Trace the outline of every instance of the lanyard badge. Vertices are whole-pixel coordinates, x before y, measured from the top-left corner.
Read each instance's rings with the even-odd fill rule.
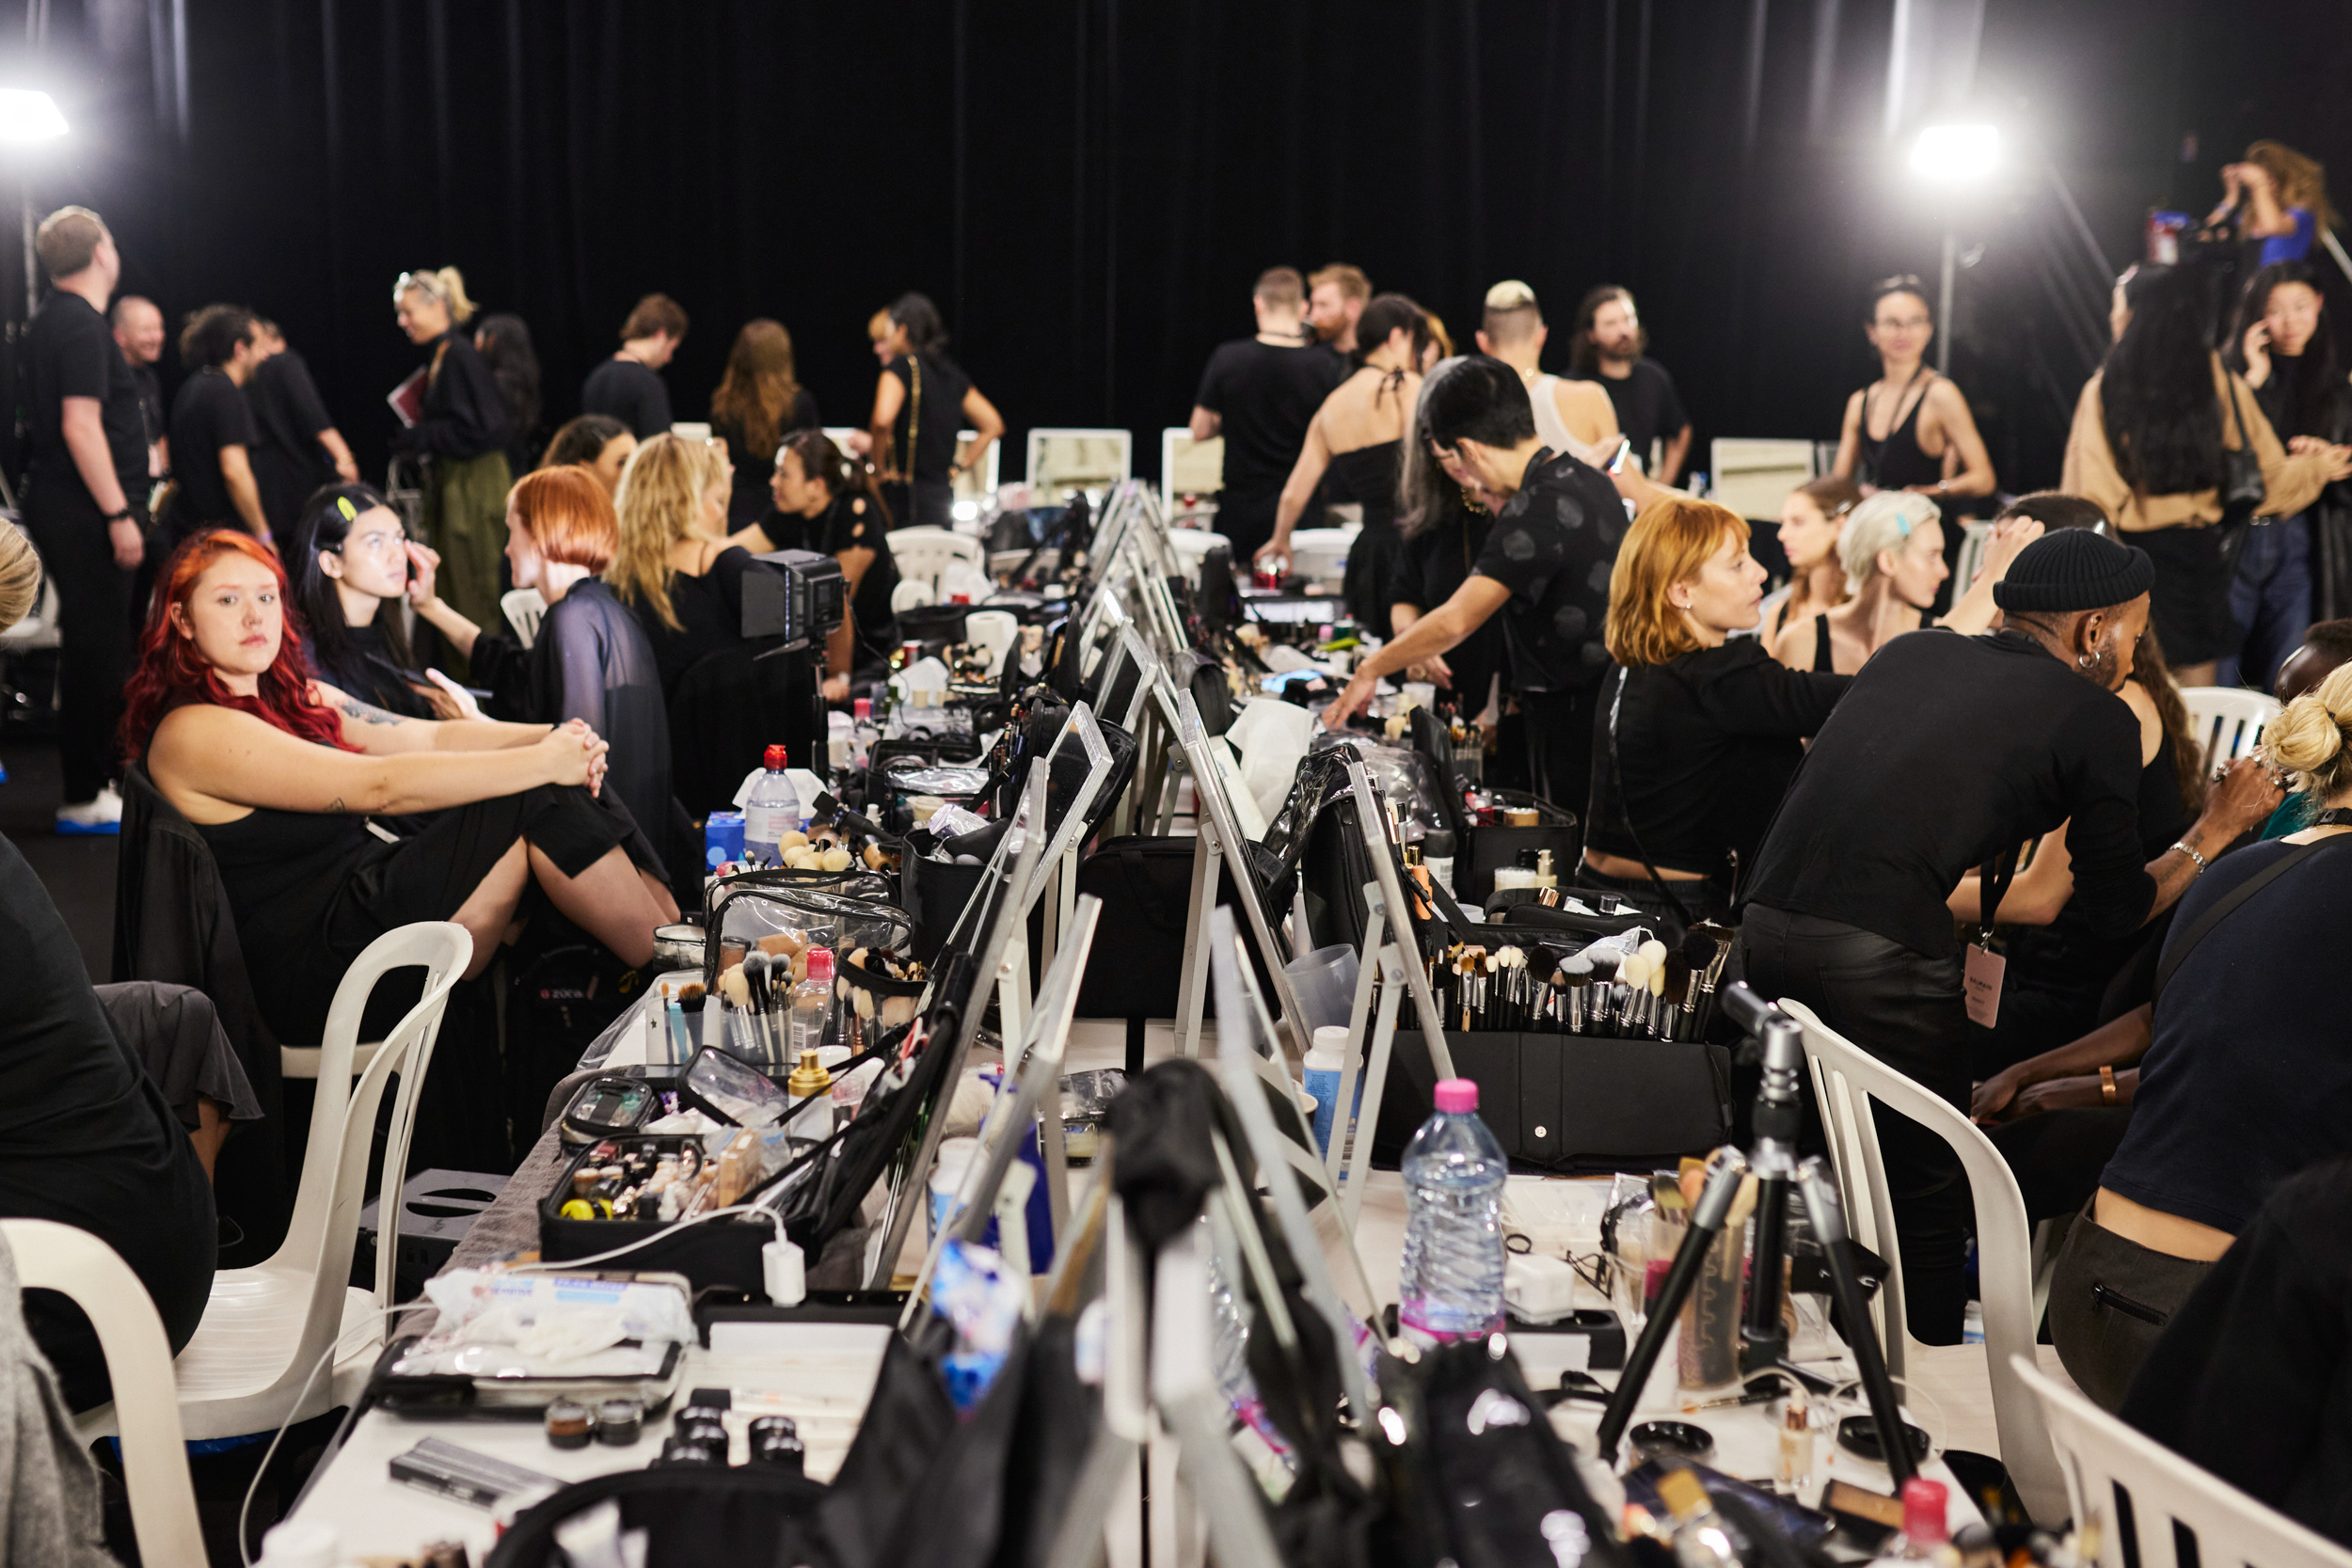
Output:
[[[2013,847],[1986,861],[1980,870],[1980,928],[1979,938],[1965,949],[1963,986],[1966,1012],[1971,1022],[1989,1030],[1996,1025],[2007,958],[1991,949],[1997,907],[2016,876],[2018,850]]]

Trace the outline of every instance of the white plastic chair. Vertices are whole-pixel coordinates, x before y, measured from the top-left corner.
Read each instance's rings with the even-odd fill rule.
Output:
[[[2352,1552],[2187,1461],[2018,1357],[2011,1370],[2032,1395],[2055,1449],[2077,1531],[2096,1530],[2096,1562],[2103,1568],[2181,1568],[2176,1531],[2192,1535],[2196,1561],[2220,1568],[2254,1563],[2261,1568],[2352,1568]],[[2122,1510],[2131,1509],[2129,1540]]]
[[[202,1563],[205,1552],[186,1455],[167,1335],[146,1288],[123,1259],[100,1239],[79,1228],[43,1219],[0,1219],[0,1237],[12,1254],[21,1287],[59,1291],[80,1307],[96,1332],[118,1400],[105,1408],[119,1423],[125,1483],[139,1556],[145,1563]]]
[[[2183,689],[2182,695],[2187,711],[2190,736],[2204,749],[2204,767],[2211,768],[2252,753],[2269,721],[2280,711],[2281,704],[2266,693],[2241,688],[2198,687]]]
[[[1933,1360],[1947,1381],[1973,1383],[1977,1365],[1985,1365],[2002,1460],[2028,1513],[2046,1526],[2062,1518],[2065,1496],[2057,1461],[2034,1414],[2032,1398],[2011,1370],[2010,1356],[2036,1354],[2029,1225],[2022,1194],[2002,1154],[1961,1111],[1828,1028],[1803,1004],[1783,998],[1778,1005],[1799,1024],[1852,1237],[1888,1262],[1889,1275],[1874,1301],[1890,1371],[1899,1378]],[[1929,1347],[1910,1338],[1891,1196],[1870,1101],[1875,1101],[1920,1124],[1949,1143],[1963,1165],[1973,1194],[1985,1344]]]
[[[454,923],[418,923],[386,933],[362,952],[340,983],[329,1013],[302,1177],[286,1239],[265,1263],[216,1273],[204,1319],[174,1363],[183,1424],[190,1439],[225,1438],[269,1431],[350,1402],[384,1341],[383,1309],[391,1307],[401,1188],[418,1099],[450,993],[472,955],[471,936]],[[373,1291],[347,1286],[378,1112],[388,1078],[400,1075],[381,1165],[381,1189],[394,1197],[381,1206]],[[386,973],[417,965],[426,970],[422,997],[390,1032],[355,1085],[350,1067],[366,1003]],[[83,1417],[82,1427],[94,1434],[113,1430],[116,1417],[108,1405]],[[332,1374],[314,1379],[311,1373],[332,1351]]]
[[[983,573],[985,569],[985,546],[982,541],[943,529],[928,527],[910,527],[894,530],[888,535],[889,546],[902,580],[918,579],[928,582],[936,594],[941,580],[957,563]]]
[[[518,588],[504,594],[501,601],[501,611],[522,647],[527,651],[533,645],[536,634],[548,608],[547,602],[538,590],[531,588]]]

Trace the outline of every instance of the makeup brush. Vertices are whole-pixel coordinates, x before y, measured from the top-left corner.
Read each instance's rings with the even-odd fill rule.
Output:
[[[1730,928],[1710,921],[1692,927],[1691,935],[1704,935],[1714,946],[1703,968],[1694,961],[1697,995],[1696,1007],[1697,1014],[1695,1038],[1704,1038],[1710,1028],[1717,990],[1737,935]]]
[[[1659,1038],[1672,1040],[1681,1038],[1681,1026],[1688,1016],[1685,1010],[1694,968],[1679,951],[1667,954],[1662,972],[1661,999],[1654,1032]]]
[[[1564,988],[1562,1000],[1564,1022],[1569,1033],[1581,1035],[1588,1033],[1590,1026],[1588,1008],[1593,993],[1594,960],[1583,952],[1567,956],[1561,966]]]
[[[1719,944],[1703,927],[1694,927],[1684,934],[1677,955],[1688,972],[1689,979],[1679,1007],[1679,1017],[1676,1037],[1688,1040],[1699,1039],[1697,1014],[1708,966],[1713,961]]]

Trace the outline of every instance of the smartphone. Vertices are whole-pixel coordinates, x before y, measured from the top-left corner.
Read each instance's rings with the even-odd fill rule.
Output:
[[[1618,447],[1605,467],[1605,471],[1614,475],[1622,472],[1630,450],[1630,438],[1621,435]]]

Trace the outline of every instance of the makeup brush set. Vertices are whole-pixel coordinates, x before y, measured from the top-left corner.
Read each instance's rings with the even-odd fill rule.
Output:
[[[1705,1039],[1734,932],[1710,921],[1693,927],[1672,950],[1641,927],[1571,949],[1545,942],[1487,946],[1458,942],[1428,960],[1429,981],[1441,1016],[1460,1031],[1534,1031],[1597,1037],[1687,1041]]]

